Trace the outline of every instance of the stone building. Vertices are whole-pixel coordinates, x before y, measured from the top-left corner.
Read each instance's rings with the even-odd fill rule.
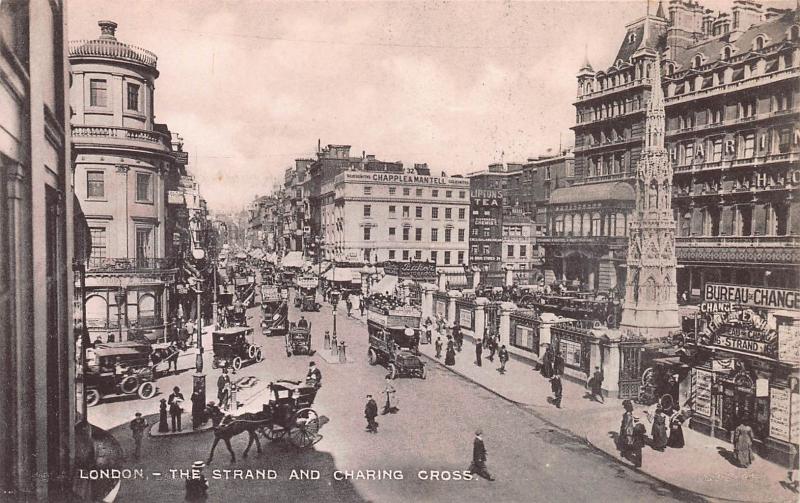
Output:
[[[0,400],[0,499],[15,501],[50,501],[67,497],[70,491],[76,459],[76,350],[73,313],[74,284],[80,279],[80,267],[73,267],[73,260],[82,261],[81,238],[82,222],[73,220],[81,212],[73,191],[70,142],[65,8],[62,1],[31,0],[0,2],[0,142],[0,381],[5,385]]]
[[[86,307],[87,325],[93,337],[126,339],[128,330],[134,327],[162,332],[169,303],[170,288],[175,282],[176,266],[174,258],[166,255],[165,223],[167,202],[166,176],[173,167],[174,159],[171,149],[171,135],[167,127],[154,121],[154,83],[158,75],[156,55],[146,50],[118,41],[115,35],[117,24],[111,21],[100,21],[101,35],[95,40],[70,41],[69,58],[73,70],[70,96],[75,164],[75,191],[84,209],[91,233],[92,255],[87,266],[86,283]]]

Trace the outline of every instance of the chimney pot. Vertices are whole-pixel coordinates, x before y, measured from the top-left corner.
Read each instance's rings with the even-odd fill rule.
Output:
[[[108,20],[102,20],[97,23],[101,29],[100,39],[106,39],[115,40],[115,32],[118,25],[116,22]]]

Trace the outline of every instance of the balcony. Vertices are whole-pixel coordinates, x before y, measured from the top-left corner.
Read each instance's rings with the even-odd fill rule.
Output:
[[[643,143],[643,137],[638,135],[627,138],[608,139],[598,143],[593,143],[574,148],[574,152],[583,152],[591,150],[600,149],[604,147],[609,147],[622,145],[630,143]]]
[[[614,173],[610,174],[603,175],[591,176],[575,181],[573,185],[580,185],[591,184],[601,182],[630,179],[634,177],[635,173],[625,171],[625,172]]]
[[[72,137],[79,142],[83,141],[94,144],[101,144],[111,142],[115,145],[132,146],[138,146],[145,144],[159,150],[165,151],[169,151],[171,147],[171,140],[166,134],[156,131],[130,128],[107,126],[80,126],[72,125]]]
[[[793,67],[763,75],[752,77],[748,79],[724,84],[679,95],[665,98],[665,105],[667,106],[725,93],[758,87],[770,83],[797,78],[800,74],[800,68]]]
[[[563,235],[556,235],[540,236],[536,238],[537,244],[544,245],[599,245],[615,247],[627,247],[627,236],[584,236],[561,234]]]
[[[678,260],[683,262],[724,263],[728,264],[795,265],[800,261],[800,236],[698,236],[694,237],[676,237],[676,255]]]
[[[629,117],[646,112],[646,107],[643,105],[638,108],[634,108],[624,112],[613,115],[604,116],[599,118],[588,119],[577,123],[570,129],[576,129],[581,127],[588,126],[608,121],[611,121]]]
[[[86,267],[86,271],[92,273],[131,273],[161,271],[173,269],[177,268],[177,260],[174,258],[119,258],[97,257],[90,257]]]
[[[594,91],[578,97],[575,104],[585,102],[596,98],[608,96],[619,92],[633,89],[640,86],[649,86],[653,82],[648,78],[641,78],[643,79],[638,79],[610,88]]]
[[[704,236],[682,237],[676,237],[676,245],[689,247],[700,246],[734,247],[746,248],[770,246],[771,247],[800,247],[800,236],[792,236],[787,235],[783,236]]]

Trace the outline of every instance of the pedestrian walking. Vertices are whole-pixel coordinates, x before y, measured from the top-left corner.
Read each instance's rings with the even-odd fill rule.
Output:
[[[367,395],[366,398],[368,399],[366,404],[364,413],[367,420],[367,426],[366,431],[372,433],[377,433],[378,424],[375,420],[378,414],[378,409],[376,401],[373,399],[372,395]]]
[[[177,362],[178,364],[179,351],[177,346],[174,341],[169,344],[169,355],[167,360],[168,366],[167,373],[170,373],[173,369],[176,374],[178,370]]]
[[[563,389],[561,380],[559,375],[554,375],[551,379],[551,389],[553,393],[554,397],[553,402],[557,408],[561,408],[562,394]]]
[[[320,370],[316,367],[315,362],[309,362],[309,367],[306,378],[306,382],[309,383],[318,389],[321,388],[322,375]]]
[[[634,418],[634,425],[632,431],[632,443],[628,452],[629,458],[634,464],[635,468],[641,468],[643,461],[643,457],[642,452],[646,442],[646,427],[640,422]]]
[[[628,453],[632,447],[634,438],[634,428],[633,405],[631,400],[627,399],[622,402],[625,411],[623,414],[617,441],[617,447],[620,453],[623,458],[627,457]]]
[[[553,373],[556,375],[563,375],[565,362],[563,357],[560,351],[556,350],[553,360]]]
[[[453,336],[455,343],[455,347],[458,352],[461,352],[463,344],[463,335],[460,326],[456,324],[452,329]]]
[[[509,354],[507,350],[505,345],[502,345],[499,351],[498,356],[500,361],[501,367],[497,370],[502,374],[504,374],[506,370],[505,368],[507,363],[509,359]]]
[[[229,404],[231,381],[228,373],[227,368],[223,368],[222,373],[219,377],[217,382],[218,392],[218,398],[219,406],[227,411]]]
[[[445,359],[445,365],[450,366],[455,365],[455,354],[454,343],[452,337],[448,335],[448,338]]]
[[[140,459],[141,445],[144,432],[148,426],[148,424],[140,412],[135,412],[135,418],[131,421],[130,426],[134,442],[134,457],[137,461]]]
[[[481,365],[482,367],[482,342],[479,338],[476,342],[475,348],[476,358],[476,365],[480,367]]]
[[[488,345],[489,353],[488,357],[489,361],[493,362],[496,350],[497,350],[497,342],[495,338],[494,334],[491,334],[488,339]]]
[[[435,358],[438,358],[437,359],[441,358],[441,355],[443,344],[440,336],[437,336],[435,343],[435,352],[436,350]]]
[[[544,378],[549,379],[553,376],[553,364],[554,354],[552,346],[548,346],[542,359],[542,364],[540,372]]]
[[[385,378],[385,386],[383,392],[385,396],[385,404],[381,415],[385,415],[389,413],[396,413],[398,409],[396,405],[396,390],[393,386],[389,377]]]
[[[352,309],[353,305],[352,300],[348,297],[346,301],[347,315],[348,317],[352,317],[351,314]]]
[[[737,461],[740,467],[744,468],[748,467],[752,464],[753,460],[752,443],[753,445],[753,430],[746,419],[741,421],[734,431],[733,435],[734,453]]]
[[[669,425],[670,429],[669,438],[667,443],[667,447],[674,448],[684,448],[685,442],[682,427],[685,418],[678,404],[675,405],[676,410],[670,419]]]
[[[596,365],[594,373],[590,379],[589,383],[591,391],[591,396],[592,400],[600,401],[599,402],[604,404],[604,399],[602,390],[603,378],[603,374],[598,366]]]
[[[362,297],[359,305],[360,309],[360,312],[362,319],[365,315],[366,307],[366,299]]]
[[[193,463],[190,473],[190,476],[186,479],[185,486],[185,501],[196,502],[207,501],[209,485],[203,473],[203,470],[206,466],[203,461],[197,461]]]
[[[475,433],[475,437],[473,443],[473,455],[471,464],[469,468],[469,472],[480,476],[493,482],[494,478],[490,473],[486,465],[487,457],[487,453],[482,436],[482,430],[478,429]]]
[[[658,405],[652,419],[653,422],[651,430],[652,446],[654,450],[663,451],[667,444],[668,439],[667,436],[666,415],[660,405]]]
[[[173,392],[168,398],[169,412],[171,419],[171,424],[172,432],[181,431],[181,416],[183,411],[180,405],[184,402],[184,397],[178,386],[174,387]]]

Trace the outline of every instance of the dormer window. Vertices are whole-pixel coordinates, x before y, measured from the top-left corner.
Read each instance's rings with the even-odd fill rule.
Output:
[[[792,25],[789,30],[788,39],[794,41],[800,39],[800,26],[796,25]]]
[[[665,72],[666,76],[671,76],[674,74],[675,68],[674,64],[672,63],[667,63],[665,66]]]
[[[758,51],[763,49],[766,42],[766,38],[762,35],[758,35],[754,40],[753,45],[753,49]]]
[[[635,43],[636,39],[636,34],[632,32],[628,34],[628,43],[631,44]]]
[[[726,61],[731,59],[732,51],[731,47],[727,46],[723,48],[722,55],[722,59]]]
[[[700,68],[702,65],[702,56],[700,55],[696,55],[693,60],[693,68]]]

